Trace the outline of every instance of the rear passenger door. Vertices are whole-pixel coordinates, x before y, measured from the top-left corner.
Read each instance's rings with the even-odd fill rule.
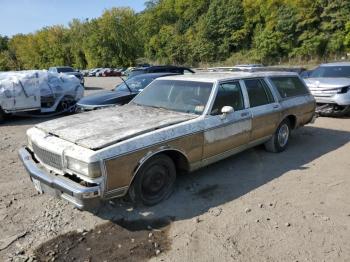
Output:
[[[250,139],[251,142],[268,137],[275,132],[280,119],[281,109],[279,104],[264,79],[251,79],[243,80],[248,94],[250,107],[250,111],[252,115],[252,129]]]

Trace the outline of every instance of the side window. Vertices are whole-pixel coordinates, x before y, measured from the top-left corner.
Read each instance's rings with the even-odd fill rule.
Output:
[[[267,104],[273,103],[274,101],[273,95],[272,95],[271,91],[263,79],[252,79],[250,80],[246,80],[244,81],[246,86],[249,98],[250,103],[250,107],[255,107]]]
[[[168,70],[165,71],[168,71],[172,73],[184,74],[182,73],[184,72],[180,69],[176,68],[172,68]]]
[[[272,77],[271,80],[273,82],[282,98],[286,98],[295,96],[308,94],[308,92],[307,88],[303,83],[298,77]]]
[[[233,107],[235,111],[238,111],[244,109],[244,102],[242,93],[241,88],[239,84],[239,82],[229,82],[231,83],[226,83],[220,84],[217,95],[212,108],[211,115],[217,115],[221,114],[221,109],[225,106],[229,106]]]

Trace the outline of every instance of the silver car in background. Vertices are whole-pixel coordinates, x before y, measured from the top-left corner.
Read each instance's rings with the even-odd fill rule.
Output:
[[[350,113],[350,62],[339,62],[337,63],[332,63],[322,64],[318,67],[310,72],[305,81],[311,92],[315,97],[318,107],[318,111],[321,116],[330,116],[339,117]]]

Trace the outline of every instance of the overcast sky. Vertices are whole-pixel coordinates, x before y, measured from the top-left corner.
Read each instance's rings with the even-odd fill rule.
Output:
[[[144,0],[133,0],[129,1],[125,0],[0,0],[0,35],[4,35],[11,36],[18,33],[29,33],[41,29],[42,27],[59,24],[66,25],[74,18],[84,19],[87,18],[94,18],[100,16],[104,9],[113,7],[128,6],[138,12],[144,10]]]

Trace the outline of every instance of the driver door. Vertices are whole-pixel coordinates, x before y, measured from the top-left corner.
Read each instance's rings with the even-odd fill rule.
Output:
[[[251,129],[251,115],[250,110],[245,107],[244,96],[239,81],[232,81],[219,84],[217,95],[212,108],[210,115],[208,115],[205,121],[204,141],[203,152],[203,160],[207,160],[208,162],[215,161],[219,158],[224,158],[245,146],[249,141]],[[221,109],[225,106],[231,106],[234,110],[232,113],[222,114]]]

